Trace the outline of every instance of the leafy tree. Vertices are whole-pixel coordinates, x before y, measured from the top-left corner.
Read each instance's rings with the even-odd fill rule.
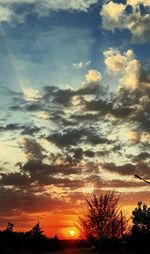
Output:
[[[106,194],[102,194],[98,197],[94,194],[90,199],[86,200],[86,207],[83,216],[79,217],[79,228],[82,234],[88,239],[94,241],[105,239],[121,238],[125,232],[127,228],[127,221],[125,217],[122,212],[123,211],[119,211],[118,206],[119,196],[114,193],[116,192],[112,191],[108,191]]]
[[[132,222],[133,220],[132,234],[140,234],[138,235],[142,234],[143,235],[150,234],[150,207],[149,207],[144,203],[142,203],[141,201],[137,203],[137,206],[132,213]]]
[[[132,211],[132,220],[133,224],[131,232],[131,240],[132,246],[136,249],[137,253],[141,253],[141,252],[145,253],[149,253],[150,251],[150,211],[150,207],[148,207],[145,203],[141,203],[143,202],[141,201],[137,203],[137,207]]]

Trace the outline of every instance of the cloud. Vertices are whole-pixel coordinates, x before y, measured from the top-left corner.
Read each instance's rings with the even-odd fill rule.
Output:
[[[74,63],[72,64],[74,68],[75,67],[76,69],[80,69],[84,66],[83,62],[79,62],[81,63]]]
[[[125,28],[129,29],[132,35],[132,39],[134,43],[142,43],[146,42],[150,40],[150,14],[147,13],[147,14],[142,15],[140,12],[136,11],[136,12],[126,17],[126,24]]]
[[[119,50],[114,48],[111,48],[103,52],[104,56],[104,62],[107,67],[108,71],[111,73],[116,73],[120,72],[122,73],[127,65],[129,64],[127,63],[134,59],[134,54],[132,50],[128,50],[128,51],[122,54],[121,54]]]
[[[120,19],[121,19],[126,7],[126,6],[120,3],[115,3],[112,1],[111,1],[108,3],[103,5],[100,13],[102,17],[103,23],[103,27],[108,30],[113,30],[118,27],[121,21]]]
[[[114,74],[118,74],[122,75],[122,76],[119,81],[120,85],[118,86],[121,87],[132,89],[135,89],[139,87],[142,80],[141,81],[142,73],[142,67],[140,62],[136,59],[132,50],[128,50],[127,52],[120,53],[118,49],[116,49],[110,48],[110,49],[104,52],[104,62],[106,65],[109,72]]]
[[[135,182],[133,177],[133,181],[125,180],[127,181],[123,180],[125,181],[121,180],[115,180],[104,182],[104,186],[106,186],[108,188],[132,188],[132,189],[137,187],[139,188],[145,186],[145,183],[141,182]]]
[[[77,167],[71,164],[70,161],[64,160],[59,156],[57,161],[50,164],[47,164],[37,160],[30,160],[25,163],[22,167],[23,172],[25,173],[29,173],[30,176],[32,181],[37,181],[37,180],[41,183],[48,184],[52,184],[53,182],[53,177],[55,177],[61,174],[61,176],[65,176],[74,175],[78,174],[79,176],[82,172],[82,168],[81,168],[77,166]]]
[[[38,126],[33,126],[21,125],[18,123],[10,123],[5,126],[0,126],[0,130],[3,131],[8,131],[10,132],[15,131],[22,130],[21,133],[23,135],[31,135],[40,131],[40,128],[36,127]]]
[[[13,15],[13,11],[10,9],[1,5],[0,6],[0,22],[10,22],[11,19]]]
[[[12,216],[10,215],[14,214],[14,208],[15,210],[15,214],[20,214],[23,212],[31,213],[35,213],[47,211],[53,211],[55,207],[55,211],[60,208],[65,207],[66,204],[64,199],[63,201],[58,198],[54,198],[49,194],[41,194],[37,195],[29,190],[24,191],[24,190],[9,189],[2,187],[0,189],[0,213],[2,216],[8,214],[6,215]]]
[[[141,65],[138,60],[134,59],[130,61],[125,69],[125,75],[120,80],[120,82],[121,86],[128,87],[132,89],[134,89],[138,87],[139,85],[141,70]]]
[[[22,129],[22,126],[20,124],[16,123],[9,123],[11,124],[7,124],[6,126],[0,126],[0,130],[3,131],[13,131]]]
[[[3,4],[13,4],[22,3],[20,4],[25,3],[34,3],[38,0],[0,0],[0,3]]]
[[[126,4],[114,3],[115,2],[111,1],[108,3],[103,5],[100,13],[102,18],[102,21],[104,29],[113,31],[116,29],[124,30],[127,29],[129,30],[132,36],[132,42],[137,43],[144,43],[149,41],[150,39],[150,18],[149,9],[150,3],[149,5],[149,0],[128,0]],[[141,5],[142,3],[145,7],[144,11],[141,11]],[[132,8],[130,12],[126,9],[130,6],[132,6]]]
[[[0,180],[0,184],[3,186],[25,186],[27,187],[30,183],[30,178],[25,174],[23,174],[16,172],[12,173],[1,173],[0,176],[1,176]]]
[[[35,126],[25,126],[23,131],[20,133],[23,135],[33,135],[41,130],[39,127]]]
[[[149,163],[145,161],[141,161],[139,160],[138,162],[133,164],[134,163],[129,163],[121,165],[116,165],[116,164],[112,162],[113,163],[107,163],[101,164],[102,168],[112,173],[114,173],[112,172],[118,173],[123,176],[130,176],[130,175],[134,177],[135,174],[142,176],[149,179],[150,177],[150,167]]]
[[[21,149],[23,150],[27,158],[27,159],[31,160],[36,159],[34,160],[42,161],[45,157],[45,153],[44,153],[45,151],[43,147],[34,139],[29,138],[25,138],[21,140],[19,144]]]
[[[80,69],[86,66],[90,65],[91,61],[86,62],[74,63],[72,64],[74,68],[79,69]]]
[[[86,134],[85,135],[85,130],[74,128],[70,128],[72,129],[67,129],[60,133],[56,133],[52,134],[47,137],[47,140],[54,143],[59,147],[63,147],[73,145],[75,146],[76,145],[80,142],[81,142],[82,138],[84,139],[84,138]]]
[[[70,104],[71,99],[74,94],[74,90],[70,89],[58,89],[58,90],[53,92],[53,98],[52,97],[53,102],[57,102],[55,103],[66,105],[66,106]],[[52,94],[50,95],[51,97],[52,95]]]
[[[111,172],[116,172],[122,175],[131,175],[135,176],[134,175],[136,171],[135,172],[136,168],[135,165],[130,163],[119,166],[115,165],[115,163],[108,163],[101,165],[104,166],[102,167]]]
[[[86,73],[85,78],[86,81],[82,83],[82,87],[77,90],[79,91],[76,91],[77,96],[78,95],[91,94],[97,93],[100,88],[100,85],[102,80],[102,76],[100,72],[94,69],[91,69]]]
[[[48,136],[47,139],[49,141],[53,143],[60,148],[63,147],[75,146],[81,143],[96,145],[106,143],[112,143],[106,137],[105,139],[101,133],[96,133],[94,127],[92,128],[67,128],[63,130],[61,131],[63,132],[54,133]]]
[[[135,6],[139,6],[137,5],[143,4],[145,6],[150,6],[150,1],[148,0],[127,0],[127,5],[130,5],[134,7]]]
[[[101,81],[102,80],[102,76],[101,73],[96,70],[92,69],[90,69],[86,75],[86,82],[89,83],[97,83]]]
[[[96,118],[101,115],[106,115],[106,114],[111,112],[113,107],[113,103],[110,101],[105,100],[105,98],[101,99],[100,97],[100,99],[96,99],[89,101],[86,102],[85,106],[87,110],[92,111],[98,111],[99,113],[99,115],[95,115],[95,119]]]
[[[146,152],[142,152],[138,154],[139,155],[134,156],[133,161],[137,162],[142,160],[143,161],[144,160],[148,160],[150,157],[150,153]]]
[[[140,142],[141,138],[141,133],[138,131],[129,131],[127,135],[129,142],[134,143],[135,144]]]
[[[46,0],[0,0],[0,22],[7,22],[11,24],[14,23],[24,23],[27,15],[27,11],[21,14],[18,14],[15,9],[14,6],[28,4],[30,5],[30,8],[33,8],[33,12],[37,13],[38,17],[46,16],[48,15],[50,11],[62,11],[60,10],[69,11],[76,11],[87,12],[88,10],[92,5],[97,3],[97,0],[69,0],[71,1],[63,0],[50,0],[52,1]]]
[[[38,101],[41,97],[38,90],[36,89],[31,88],[27,88],[25,84],[22,86],[22,90],[24,95],[25,100],[30,101]]]
[[[97,3],[97,0],[69,0],[71,1],[63,0],[50,0],[52,1],[46,0],[42,0],[44,1],[37,1],[37,6],[40,10],[41,7],[54,11],[64,10],[73,11],[81,11],[86,12],[93,4]],[[42,16],[42,12],[41,14],[39,9],[39,12]],[[42,10],[43,12],[43,9]]]

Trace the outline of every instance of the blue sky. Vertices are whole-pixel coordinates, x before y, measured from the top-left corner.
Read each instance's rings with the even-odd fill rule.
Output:
[[[110,189],[114,189],[122,193],[122,204],[128,206],[135,205],[139,198],[148,203],[149,191],[145,185],[134,178],[134,174],[138,174],[149,179],[150,163],[149,159],[150,121],[149,111],[150,83],[150,58],[149,46],[150,40],[150,0],[105,1],[91,0],[74,0],[70,1],[64,0],[0,0],[0,109],[1,113],[0,122],[0,145],[1,157],[0,174],[1,196],[4,201],[0,213],[3,225],[8,220],[3,211],[8,210],[8,215],[15,222],[18,215],[21,223],[27,216],[30,225],[38,213],[46,213],[50,210],[49,204],[59,212],[72,216],[71,210],[77,211],[80,205],[88,195]],[[22,194],[26,192],[23,205],[21,201]],[[13,205],[8,203],[12,198],[16,200]],[[67,227],[69,228],[72,222],[68,221]],[[61,199],[64,199],[63,209]],[[34,204],[30,204],[32,199]],[[53,214],[53,209],[49,212]]]

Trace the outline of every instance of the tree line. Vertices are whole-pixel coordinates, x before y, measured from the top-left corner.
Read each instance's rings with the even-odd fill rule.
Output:
[[[37,253],[49,252],[53,251],[62,250],[62,244],[58,237],[56,236],[49,238],[44,235],[44,232],[41,227],[39,223],[39,222],[30,230],[26,232],[15,232],[14,229],[14,224],[8,222],[6,229],[0,231],[0,253],[5,254],[12,254]]]

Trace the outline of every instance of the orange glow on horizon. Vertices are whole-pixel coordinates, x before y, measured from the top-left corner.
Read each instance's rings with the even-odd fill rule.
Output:
[[[52,213],[48,212],[42,213],[32,213],[24,214],[24,217],[20,219],[20,221],[17,220],[17,216],[13,216],[10,220],[15,225],[14,230],[15,231],[23,231],[23,232],[31,230],[34,225],[39,221],[41,227],[47,237],[51,237],[58,236],[58,238],[62,240],[77,239],[83,239],[84,237],[80,232],[78,228],[74,225],[78,225],[78,216],[82,216],[81,211],[80,209],[76,210],[75,209],[71,211],[64,211],[63,208],[61,213]],[[123,211],[125,215],[129,221],[129,225],[132,225],[132,221],[131,218],[132,212],[136,207],[136,203],[138,202],[133,200],[132,204],[128,205],[124,203],[119,205],[119,209],[123,210]],[[7,224],[3,224],[0,229],[5,229]],[[22,220],[24,220],[24,223],[22,223]],[[148,202],[144,202],[147,203],[149,206]]]

